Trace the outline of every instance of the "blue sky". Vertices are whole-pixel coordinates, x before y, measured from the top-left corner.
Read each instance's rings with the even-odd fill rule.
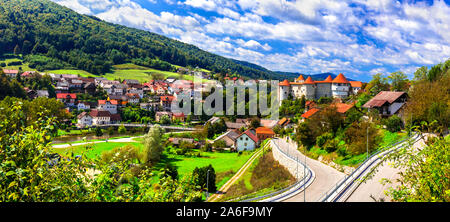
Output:
[[[342,73],[351,78],[369,82],[372,75],[378,73],[388,74],[397,71],[404,71],[410,78],[419,66],[430,66],[444,61],[450,58],[450,0],[422,1],[358,0],[195,0],[51,0],[83,14],[94,15],[106,21],[155,32],[196,46],[207,51],[231,58],[252,62],[275,71],[287,71],[311,74],[325,72]]]

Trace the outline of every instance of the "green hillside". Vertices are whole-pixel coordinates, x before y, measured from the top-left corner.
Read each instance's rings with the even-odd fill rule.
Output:
[[[48,0],[0,0],[0,54],[11,53],[24,54],[24,61],[33,69],[42,70],[83,70],[93,74],[99,74],[112,73],[113,65],[132,63],[154,69],[173,72],[176,68],[172,65],[187,67],[198,67],[218,73],[235,73],[252,78],[278,78],[279,75],[264,68],[253,64],[228,59],[202,50],[195,46],[183,43],[154,33],[105,22],[92,16],[82,15]]]

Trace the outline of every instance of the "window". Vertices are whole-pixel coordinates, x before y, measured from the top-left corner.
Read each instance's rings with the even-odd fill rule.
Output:
[[[247,146],[247,143],[244,143],[244,146]]]
[[[246,141],[248,141],[248,138],[245,138]]]

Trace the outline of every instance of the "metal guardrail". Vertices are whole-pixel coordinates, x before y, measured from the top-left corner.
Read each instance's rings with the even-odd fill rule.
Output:
[[[327,192],[319,198],[319,202],[329,202],[327,201],[333,202],[337,201],[353,182],[356,180],[371,167],[374,162],[380,158],[380,157],[374,159],[372,158],[376,156],[382,152],[384,152],[388,151],[385,155],[389,154],[395,150],[400,148],[404,146],[404,145],[398,147],[393,149],[392,148],[407,141],[417,139],[414,137],[419,137],[420,136],[418,133],[414,135],[397,142],[386,147],[385,148],[378,151],[365,160],[359,167],[352,172],[349,176],[345,176],[344,178],[337,182],[335,187],[330,191],[332,192]],[[338,192],[338,190],[343,186],[347,186],[344,190],[340,190],[338,195],[330,200],[327,200],[333,195]],[[359,174],[359,175],[354,178],[354,174],[358,172],[364,165],[365,167]],[[366,165],[369,161],[373,161],[371,163],[366,166]],[[350,179],[352,179],[350,181],[346,181]]]
[[[285,188],[260,196],[253,198],[242,200],[240,201],[243,202],[249,202],[266,199],[281,194],[280,196],[276,197],[277,198],[270,201],[272,202],[276,202],[274,201],[280,200],[291,194],[300,190],[303,188],[311,181],[313,173],[309,167],[308,167],[303,163],[298,160],[298,158],[295,158],[282,150],[272,139],[271,143],[274,144],[277,149],[283,154],[292,160],[296,161],[298,165],[299,164],[300,164],[307,169],[308,173],[304,176],[302,180],[300,180],[293,184]],[[299,186],[298,189],[292,190],[294,187]]]

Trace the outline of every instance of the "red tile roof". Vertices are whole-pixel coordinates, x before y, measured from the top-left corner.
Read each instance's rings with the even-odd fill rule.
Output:
[[[349,110],[355,105],[353,104],[337,103],[333,104],[333,106],[335,106],[337,110],[337,112],[342,113],[342,114],[347,112]]]
[[[107,104],[106,103],[107,101],[111,103],[113,105],[118,105],[118,100],[98,100],[98,104],[101,105]]]
[[[345,83],[349,84],[350,83],[341,72],[332,82],[333,83]]]
[[[304,84],[315,84],[310,75],[305,81],[305,82],[302,83]]]
[[[276,133],[272,132],[274,131],[266,127],[259,127],[256,129],[256,133],[257,135],[260,134],[268,134],[273,135]]]
[[[290,86],[290,84],[288,80],[286,78],[283,82],[279,83],[279,86]]]
[[[350,81],[351,86],[353,87],[357,87],[362,88],[362,82],[360,81]]]
[[[160,99],[161,101],[166,102],[166,101],[170,102],[174,100],[176,98],[173,96],[161,96]]]
[[[308,111],[301,115],[301,117],[308,119],[309,118],[313,115],[319,111],[319,109],[315,108],[313,108],[309,110]]]
[[[57,93],[57,99],[64,99],[68,98],[68,97],[72,99],[76,99],[77,97],[75,93]]]
[[[258,143],[259,140],[258,139],[256,135],[252,133],[251,129],[250,129],[248,130],[247,130],[240,135],[240,136],[244,134],[245,134],[256,143]]]
[[[303,76],[304,75],[300,75],[297,79],[299,81],[304,81],[305,80]]]

